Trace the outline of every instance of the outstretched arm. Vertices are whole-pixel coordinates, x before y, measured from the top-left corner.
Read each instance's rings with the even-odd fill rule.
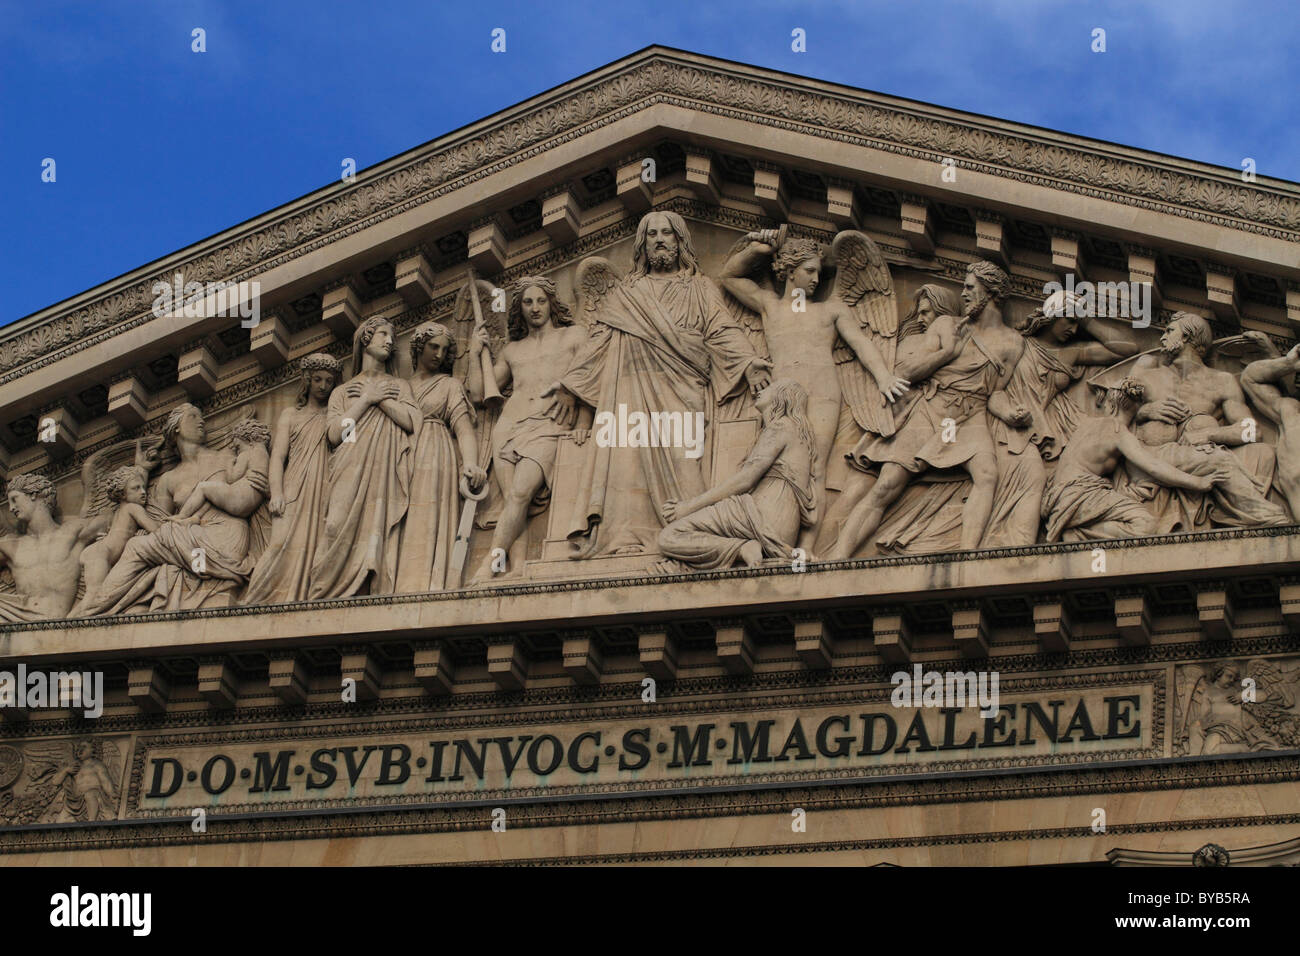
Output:
[[[1226,480],[1230,475],[1225,467],[1217,470],[1208,476],[1196,476],[1188,474],[1166,463],[1158,458],[1131,432],[1121,428],[1118,433],[1117,447],[1127,460],[1140,468],[1163,485],[1201,492],[1207,492],[1215,483]]]
[[[1117,360],[1131,356],[1138,352],[1139,345],[1128,327],[1100,321],[1096,317],[1090,316],[1081,320],[1080,329],[1092,335],[1097,341],[1077,344],[1062,351],[1073,352],[1071,364],[1093,366],[1107,365]]]
[[[877,346],[858,324],[850,314],[842,311],[835,316],[835,327],[840,336],[872,375],[885,398],[891,402],[901,397],[908,389],[911,383],[908,379],[897,376],[889,370]]]
[[[938,336],[939,344],[935,350],[899,359],[896,365],[895,372],[910,383],[923,381],[940,368],[952,361],[960,352],[970,331],[970,324],[952,316],[943,316],[934,322],[931,329]]]
[[[726,479],[700,495],[681,503],[671,500],[665,504],[664,515],[670,522],[733,496],[750,492],[763,477],[784,449],[789,436],[785,429],[777,429],[769,426],[763,430],[753,448],[740,468]]]

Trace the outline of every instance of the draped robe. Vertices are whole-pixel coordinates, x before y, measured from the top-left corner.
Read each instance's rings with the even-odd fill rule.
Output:
[[[560,382],[597,413],[617,414],[620,403],[631,413],[704,413],[708,422],[712,406],[745,387],[745,371],[756,357],[752,346],[728,312],[714,283],[703,275],[682,272],[666,277],[646,275],[628,277],[611,291],[602,303],[588,341]],[[568,539],[583,546],[583,557],[623,550],[655,552],[663,522],[661,506],[669,499],[683,500],[701,493],[705,487],[700,458],[687,458],[685,447],[604,447],[591,439],[584,445],[585,459],[578,487],[582,489],[569,528]]]
[[[475,419],[473,408],[460,381],[446,374],[412,380],[413,397],[421,412],[419,430],[415,437],[410,503],[402,534],[396,590],[403,593],[435,591],[446,589],[451,553],[457,529],[460,500],[458,485],[461,465],[453,430],[458,420],[467,416],[472,425]]]
[[[342,441],[334,450],[329,463],[324,526],[311,571],[310,599],[349,597],[361,593],[394,594],[401,528],[410,500],[413,436],[404,431],[377,405],[372,405],[356,420],[352,441]],[[416,422],[420,418],[408,381],[384,374],[381,378],[399,384],[398,403],[408,405]],[[329,419],[341,418],[349,403],[345,384],[332,391],[329,406]]]
[[[308,597],[310,571],[320,537],[324,512],[324,498],[329,461],[328,414],[322,409],[318,414],[296,414],[290,427],[289,448],[283,476],[284,513],[273,522],[270,540],[252,573],[248,589],[243,599],[245,604],[270,604],[302,601]]]

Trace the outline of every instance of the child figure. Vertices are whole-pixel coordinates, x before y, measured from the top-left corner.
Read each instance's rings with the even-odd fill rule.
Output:
[[[237,511],[253,487],[247,478],[250,471],[266,475],[269,471],[269,445],[272,437],[269,427],[255,419],[247,419],[236,424],[232,430],[232,451],[235,459],[233,465],[225,471],[225,479],[213,478],[198,483],[177,513],[167,519],[182,524],[195,524],[201,519],[198,513],[204,504],[210,504],[225,512]]]
[[[136,534],[152,532],[159,527],[159,523],[147,513],[145,506],[147,498],[144,474],[136,467],[124,466],[114,471],[105,481],[105,487],[109,500],[118,505],[110,518],[102,519],[108,522],[106,535],[85,548],[80,557],[85,586],[85,596],[69,613],[70,617],[78,616],[79,609],[96,591],[121,556],[128,541]]]

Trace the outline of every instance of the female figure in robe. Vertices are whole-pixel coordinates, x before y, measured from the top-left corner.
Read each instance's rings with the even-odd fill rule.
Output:
[[[271,454],[270,475],[271,496],[269,506],[273,520],[270,540],[253,571],[243,604],[275,604],[306,600],[309,592],[309,576],[321,533],[330,450],[328,442],[328,402],[339,378],[340,363],[327,353],[312,353],[301,360],[302,385],[296,407],[283,410],[277,422]]]
[[[459,479],[463,478],[472,493],[477,493],[486,480],[486,471],[477,463],[478,445],[473,407],[461,382],[450,374],[457,354],[454,336],[444,325],[430,322],[417,328],[410,342],[413,370],[410,386],[421,418],[414,448],[411,501],[402,537],[397,584],[398,592],[423,592],[447,588],[449,563],[457,529],[460,502]]]
[[[402,525],[410,500],[413,439],[421,419],[408,382],[395,376],[395,331],[389,320],[374,316],[360,325],[354,335],[352,378],[332,391],[328,409],[328,440],[334,448],[328,471],[324,524],[311,569],[309,599],[348,597],[359,594],[390,594],[396,590],[397,559]]]

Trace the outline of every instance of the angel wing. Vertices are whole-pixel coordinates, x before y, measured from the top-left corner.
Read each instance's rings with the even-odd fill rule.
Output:
[[[1183,720],[1178,732],[1178,739],[1186,749],[1190,744],[1191,730],[1200,718],[1203,710],[1203,701],[1206,678],[1203,673],[1196,681],[1191,690],[1183,702]]]
[[[763,327],[761,315],[745,305],[728,290],[723,283],[717,283],[729,313],[745,334],[755,352],[764,359],[769,361],[771,357]],[[771,288],[770,269],[756,267],[752,274],[745,276],[764,288]],[[741,237],[728,252],[725,261],[730,259],[745,248],[750,240],[746,237]],[[782,225],[781,230],[782,237],[786,227]]]
[[[101,739],[100,743],[102,763],[106,766],[113,788],[113,797],[120,791],[123,764],[121,752],[115,740],[111,739]]]
[[[608,260],[602,257],[588,257],[580,262],[577,268],[575,278],[575,289],[580,313],[585,317],[587,324],[591,325],[591,319],[605,298],[621,281],[623,277]]]
[[[832,256],[836,265],[834,296],[848,309],[863,331],[876,344],[888,368],[893,368],[896,354],[898,323],[897,301],[889,266],[873,240],[863,233],[853,230],[839,232],[832,243]],[[892,435],[895,429],[893,413],[874,378],[849,346],[837,337],[834,355],[842,395],[857,424],[869,433],[885,436]]]
[[[87,458],[82,467],[83,496],[83,514],[87,517],[92,517],[112,508],[107,493],[107,478],[121,467],[136,465],[138,459],[148,463],[141,469],[144,473],[147,487],[152,474],[165,457],[161,435],[153,438],[131,439],[115,443],[94,453]]]

